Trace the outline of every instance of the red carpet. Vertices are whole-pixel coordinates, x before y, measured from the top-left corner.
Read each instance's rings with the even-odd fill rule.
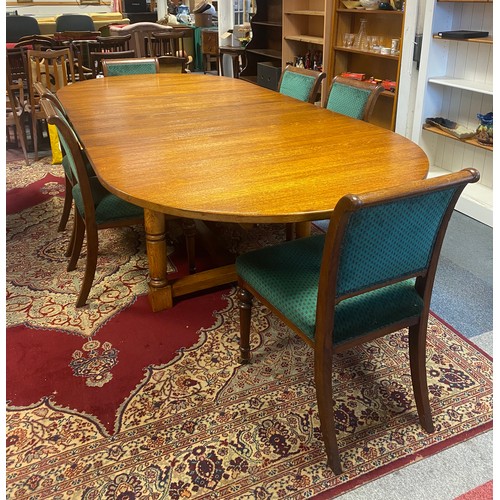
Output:
[[[263,307],[256,307],[253,322],[253,362],[245,367],[238,364],[238,316],[233,287],[179,300],[173,309],[153,314],[146,299],[146,262],[141,228],[102,233],[97,277],[87,307],[77,311],[73,306],[83,266],[73,273],[66,273],[64,251],[69,233],[56,233],[61,206],[61,192],[57,169],[43,161],[28,167],[8,162],[7,273],[7,419],[7,497],[12,498],[312,498],[329,498],[491,428],[492,422],[492,360],[435,317],[429,327],[429,383],[436,433],[427,436],[418,425],[408,374],[406,331],[338,356],[334,382],[337,392],[337,420],[344,473],[336,478],[325,465],[324,448],[320,438],[312,374],[312,351]],[[263,227],[252,234],[256,244],[283,239],[282,231]],[[171,257],[171,271],[184,273],[185,259],[179,247]]]
[[[459,496],[455,500],[493,500],[493,481],[488,481],[488,482],[475,488],[472,490]]]

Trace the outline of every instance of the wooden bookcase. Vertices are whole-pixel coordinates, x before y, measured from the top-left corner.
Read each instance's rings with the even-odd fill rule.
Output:
[[[475,138],[460,140],[436,128],[426,125],[426,118],[437,117],[447,118],[474,130],[479,124],[477,113],[485,114],[493,110],[493,2],[434,0],[428,2],[425,14],[421,60],[417,87],[412,137],[426,152],[431,164],[430,175],[434,176],[459,170],[463,168],[474,167],[480,171],[482,177],[478,183],[467,186],[457,205],[458,210],[488,225],[493,225],[493,146],[480,144]],[[442,39],[438,32],[460,29],[489,31],[490,37],[460,40]]]
[[[330,62],[328,66],[327,82],[331,82],[333,77],[343,72],[363,73],[367,78],[372,77],[396,82],[396,92],[384,91],[379,98],[370,121],[379,126],[389,129],[394,130],[395,124],[399,83],[401,52],[403,45],[403,37],[405,17],[405,12],[400,10],[369,10],[349,9],[345,8],[341,0],[332,0],[335,6],[334,23],[330,39]],[[343,42],[344,33],[358,33],[361,18],[367,19],[367,34],[382,36],[382,46],[391,48],[391,39],[399,39],[399,53],[395,55],[377,53],[344,47]]]
[[[282,61],[282,0],[256,0],[256,11],[251,21],[252,33],[252,39],[246,47],[246,54],[247,64],[239,77],[257,84],[257,63],[262,62],[270,62],[281,67]]]

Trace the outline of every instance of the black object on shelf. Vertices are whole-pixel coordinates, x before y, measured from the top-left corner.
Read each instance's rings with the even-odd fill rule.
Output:
[[[438,35],[443,38],[454,39],[483,38],[489,36],[489,32],[482,31],[464,30],[456,30],[454,31],[449,31],[439,32]]]

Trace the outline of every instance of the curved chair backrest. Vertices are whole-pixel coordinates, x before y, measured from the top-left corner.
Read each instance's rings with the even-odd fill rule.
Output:
[[[15,48],[21,47],[25,47],[36,50],[41,50],[53,48],[57,47],[57,41],[53,38],[48,36],[42,35],[27,35],[29,36],[24,36],[16,43]]]
[[[73,31],[96,31],[94,23],[91,17],[87,15],[81,14],[62,14],[56,18],[56,32]]]
[[[140,22],[122,26],[110,26],[110,33],[112,36],[117,35],[124,35],[131,34],[130,48],[134,50],[137,57],[151,57],[155,55],[152,52],[152,43],[151,39],[154,32],[164,32],[173,30],[171,26],[166,26],[152,22]]]
[[[378,97],[384,90],[382,86],[374,84],[364,81],[360,81],[338,76],[333,79],[329,92],[325,107],[330,110],[348,116],[365,121],[368,121],[372,113]]]
[[[292,66],[287,66],[284,70],[278,84],[278,88],[280,93],[297,99],[305,102],[314,103],[318,94],[322,80],[326,77],[326,73]]]
[[[102,60],[103,75],[106,77],[113,76],[145,74],[152,74],[159,73],[159,63],[157,58],[133,58],[129,59],[116,59]]]
[[[13,43],[18,42],[20,38],[29,35],[39,35],[41,34],[39,25],[37,19],[30,16],[15,15],[11,16],[6,16],[6,43]]]
[[[184,57],[186,53],[184,45],[184,38],[191,37],[193,36],[193,30],[189,28],[190,29],[174,29],[169,31],[153,32],[151,37],[152,49],[155,56],[169,56]]]

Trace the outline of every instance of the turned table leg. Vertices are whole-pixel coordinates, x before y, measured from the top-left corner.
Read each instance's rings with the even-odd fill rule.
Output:
[[[164,214],[146,209],[144,209],[144,219],[146,239],[146,246],[149,270],[149,302],[154,312],[173,307],[173,300],[172,287],[167,278],[167,248],[165,226],[165,218]]]

